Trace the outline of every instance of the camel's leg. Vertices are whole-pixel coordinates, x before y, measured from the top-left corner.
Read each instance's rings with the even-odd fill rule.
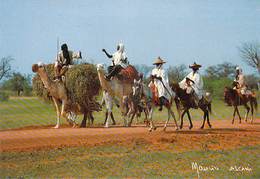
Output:
[[[189,130],[190,129],[194,128],[193,127],[193,124],[192,123],[190,114],[189,110],[187,110],[187,114],[190,124]]]
[[[60,115],[61,117],[60,109],[59,108],[57,99],[56,99],[53,97],[52,97],[54,104],[56,108],[57,118],[57,122],[55,128],[54,126],[55,129],[59,128],[60,124]]]
[[[247,121],[248,116],[250,109],[250,107],[246,104],[244,105],[247,111],[246,112],[245,117],[244,121],[245,120],[246,123]]]

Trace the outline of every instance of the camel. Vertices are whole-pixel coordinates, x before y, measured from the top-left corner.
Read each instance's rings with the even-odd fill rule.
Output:
[[[40,76],[41,81],[42,81],[44,86],[47,90],[52,99],[56,109],[57,117],[57,122],[55,127],[54,128],[56,129],[60,127],[60,118],[63,117],[74,127],[76,127],[76,123],[75,120],[77,115],[76,114],[82,113],[81,107],[78,103],[72,104],[68,97],[67,89],[66,88],[64,84],[64,82],[55,80],[55,81],[51,80],[48,75],[46,71],[45,66],[43,63],[39,62],[38,64],[33,64],[32,67],[32,71],[36,73]],[[92,113],[88,114],[84,113],[84,117],[81,124],[81,127],[85,127],[87,118],[92,122],[93,122],[93,118]]]
[[[103,64],[97,64],[97,70],[99,79],[102,89],[107,91],[114,99],[118,99],[121,113],[122,113],[122,117],[124,121],[124,125],[127,126],[129,125],[127,117],[127,111],[124,103],[126,96],[128,96],[132,93],[132,89],[133,81],[121,80],[116,77],[109,81],[105,79],[105,72]]]

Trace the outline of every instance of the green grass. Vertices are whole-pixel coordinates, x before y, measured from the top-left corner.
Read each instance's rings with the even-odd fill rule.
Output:
[[[34,97],[23,98],[15,97],[17,98],[12,98],[4,102],[0,102],[0,129],[9,129],[29,126],[56,125],[56,114],[54,106],[51,104],[46,103],[39,99]],[[214,100],[212,105],[213,113],[211,116],[211,120],[215,120],[228,119],[232,117],[233,109],[232,107],[228,107],[220,100]],[[163,112],[158,112],[157,108],[154,113],[153,119],[157,122],[163,122],[167,119],[167,114],[166,110],[161,111]],[[193,120],[201,120],[203,115],[202,110],[191,110],[191,115]],[[94,113],[95,120],[95,124],[102,124],[104,119],[104,112],[100,112],[98,113]],[[121,119],[119,110],[115,107],[113,112],[116,120],[118,124],[123,124],[123,121]],[[241,115],[244,116],[245,110],[240,106]],[[82,116],[78,116],[77,122],[80,123],[82,119]],[[60,121],[64,124],[68,124],[67,123],[64,118]],[[173,108],[176,115],[175,104]],[[257,117],[260,116],[258,109]],[[142,122],[143,118],[141,118],[139,122]]]
[[[206,166],[214,166],[220,169],[217,171],[200,171],[200,177],[207,178],[211,177],[220,178],[260,178],[260,169],[259,154],[260,146],[249,147],[245,147],[234,150],[224,151],[191,151],[179,153],[173,151],[149,151],[145,150],[145,146],[140,146],[134,149],[118,146],[100,146],[89,148],[82,147],[76,148],[65,148],[45,151],[25,152],[20,153],[10,152],[1,154],[1,163],[0,178],[13,177],[24,177],[28,178],[35,177],[79,177],[98,178],[102,177],[113,178],[131,177],[146,178],[155,178],[162,177],[167,178],[178,177],[176,178],[189,177],[196,178],[198,175],[196,170],[192,170],[191,163],[196,161],[199,165]],[[253,168],[251,172],[246,171],[242,172],[233,172],[229,171],[231,166],[240,166]]]

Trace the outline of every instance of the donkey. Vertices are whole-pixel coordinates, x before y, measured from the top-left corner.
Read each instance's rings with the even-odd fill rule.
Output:
[[[193,127],[189,110],[192,108],[197,109],[198,109],[197,106],[194,105],[194,98],[191,96],[194,94],[187,94],[185,90],[181,88],[180,87],[178,83],[173,83],[170,85],[172,89],[176,94],[175,101],[177,108],[177,109],[182,111],[180,116],[181,120],[180,129],[184,128],[183,127],[183,118],[185,114],[187,114],[190,124],[189,129],[192,129]],[[209,113],[211,113],[211,100],[208,100],[204,97],[199,101],[198,106],[203,112],[204,114],[203,118],[204,118],[202,126],[199,128],[203,129],[205,124],[206,119],[207,121],[207,123],[210,128],[212,127],[209,120]],[[180,109],[181,107],[182,105],[182,109]]]
[[[255,94],[245,95],[240,95],[237,90],[229,87],[225,87],[224,90],[224,100],[227,104],[229,106],[233,106],[234,108],[232,123],[233,125],[236,113],[238,114],[239,119],[239,123],[241,123],[241,117],[238,108],[238,106],[243,105],[246,109],[247,111],[245,115],[245,122],[247,122],[248,115],[251,108],[251,123],[253,123],[254,107],[256,111],[258,106],[257,101]],[[248,102],[250,103],[250,107],[248,106]]]

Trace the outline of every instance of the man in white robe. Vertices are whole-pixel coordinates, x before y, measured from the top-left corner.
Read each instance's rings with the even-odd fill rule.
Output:
[[[202,98],[204,93],[203,86],[203,81],[202,77],[198,71],[201,66],[202,65],[196,64],[196,62],[195,61],[194,64],[193,64],[188,67],[192,69],[192,70],[179,84],[179,86],[183,89],[187,88],[186,87],[186,80],[187,78],[193,81],[193,83],[191,85],[192,89],[193,88],[195,96],[195,102],[197,106],[199,102]]]
[[[158,91],[159,103],[160,107],[159,110],[162,110],[162,106],[170,102],[171,98],[175,97],[175,93],[172,90],[169,85],[168,75],[164,69],[163,68],[163,64],[167,62],[163,61],[160,57],[158,57],[153,64],[155,67],[152,71],[151,78],[152,76],[152,81],[150,82],[149,87],[150,87],[152,83],[154,84]]]
[[[253,93],[249,90],[248,89],[245,81],[245,77],[243,73],[242,74],[242,69],[240,67],[236,67],[236,76],[234,80],[235,84],[235,85],[234,89],[238,89],[241,94],[244,95],[249,95]]]
[[[107,80],[110,80],[110,78],[116,75],[123,69],[127,67],[128,67],[129,63],[127,59],[127,57],[125,51],[124,45],[121,43],[119,43],[117,47],[117,51],[112,55],[111,55],[104,49],[101,50],[106,54],[107,57],[112,59],[112,65],[108,67],[108,75],[106,77]]]

